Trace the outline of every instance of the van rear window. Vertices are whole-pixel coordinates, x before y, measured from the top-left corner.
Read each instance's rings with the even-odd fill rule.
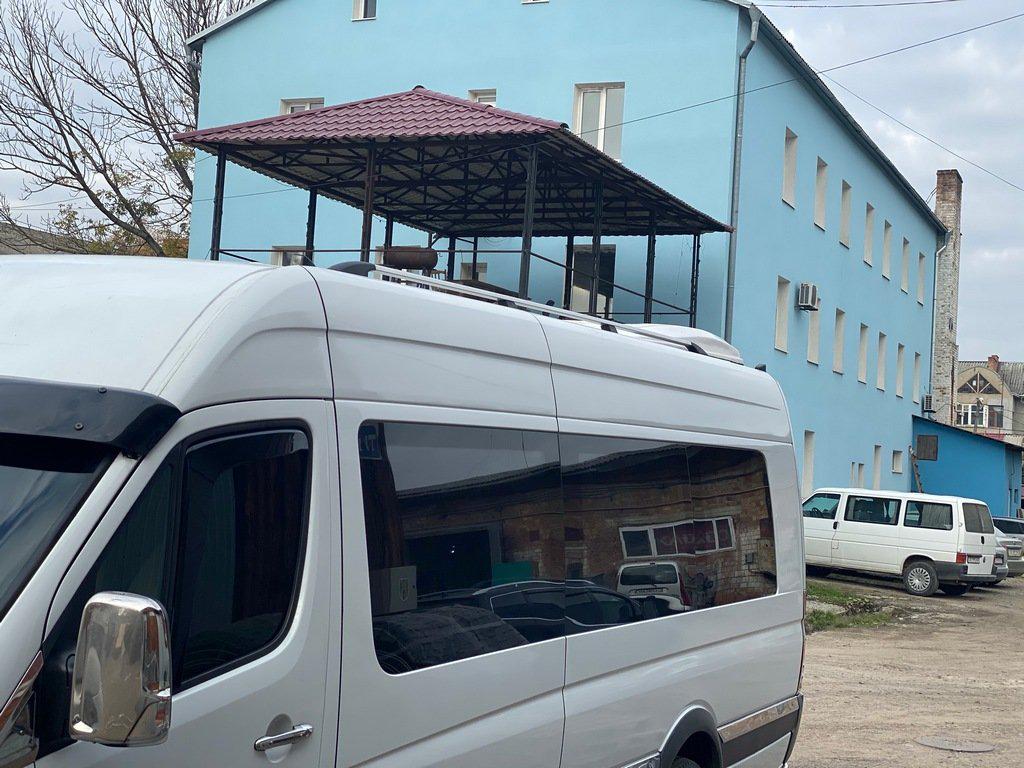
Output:
[[[966,503],[963,505],[966,530],[971,533],[984,534],[994,534],[994,528],[992,518],[988,507],[984,504]]]
[[[677,584],[678,580],[678,571],[671,565],[662,565],[655,564],[651,565],[626,567],[622,570],[619,583],[624,586]]]

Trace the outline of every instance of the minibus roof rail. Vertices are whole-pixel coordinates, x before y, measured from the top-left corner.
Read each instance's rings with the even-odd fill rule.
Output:
[[[632,336],[686,350],[690,352],[743,365],[743,360],[738,350],[717,336],[701,329],[670,325],[622,323],[513,296],[509,296],[484,289],[427,277],[380,265],[361,261],[341,263],[331,266],[330,270],[362,276],[375,276],[385,281],[402,283],[536,313],[551,317],[585,323],[609,332]]]

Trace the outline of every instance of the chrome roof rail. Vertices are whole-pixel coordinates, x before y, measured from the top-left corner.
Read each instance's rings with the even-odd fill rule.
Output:
[[[623,323],[512,296],[505,295],[479,288],[427,277],[401,270],[363,262],[360,269],[353,269],[350,264],[340,265],[336,271],[371,276],[376,275],[385,281],[401,283],[464,297],[472,298],[503,306],[516,308],[556,318],[585,323],[610,332],[640,337],[694,353],[742,364],[738,351],[711,334],[696,329],[694,338],[672,338],[680,334],[667,335],[650,330],[650,325],[638,325]],[[713,339],[715,343],[701,344],[704,339]]]

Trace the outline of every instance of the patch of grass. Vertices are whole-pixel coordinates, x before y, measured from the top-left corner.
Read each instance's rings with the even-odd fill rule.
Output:
[[[808,634],[831,629],[840,629],[856,627],[866,627],[871,628],[880,626],[890,622],[896,617],[892,611],[880,610],[869,612],[847,613],[839,614],[822,610],[812,610],[807,612],[806,621],[806,627]]]
[[[808,580],[806,587],[808,600],[842,606],[846,606],[854,602],[862,600],[863,596],[854,592],[836,586]]]

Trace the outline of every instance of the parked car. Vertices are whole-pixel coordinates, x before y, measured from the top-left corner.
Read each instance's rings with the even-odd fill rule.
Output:
[[[34,768],[221,765],[385,765],[395,768],[556,768],[560,765],[782,766],[790,759],[801,712],[804,582],[795,458],[786,402],[770,375],[743,365],[724,342],[688,329],[628,326],[402,273],[320,269],[143,258],[0,256],[0,324],[7,329],[0,369],[0,752]],[[623,565],[663,560],[700,563],[701,608],[660,615],[613,588],[582,583],[580,574],[606,574],[611,586]]]
[[[965,498],[851,488],[824,488],[817,491],[803,503],[806,561],[808,566],[827,570],[863,572],[877,575],[901,577],[906,591],[915,595],[929,596],[940,590],[951,595],[962,595],[973,586],[994,583],[993,567],[996,551],[996,534],[988,508],[983,502]]]
[[[996,529],[996,537],[997,545],[1005,551],[1006,564],[1008,568],[1008,577],[1016,577],[1024,574],[1024,543],[1019,539],[1001,534],[998,526]]]
[[[1024,543],[1024,519],[999,517],[993,517],[993,524],[1000,533],[1005,536],[1015,538]]]
[[[993,561],[993,565],[992,574],[996,579],[987,586],[994,586],[1002,582],[1009,574],[1009,570],[1007,562],[1007,550],[1003,547],[997,545]]]

